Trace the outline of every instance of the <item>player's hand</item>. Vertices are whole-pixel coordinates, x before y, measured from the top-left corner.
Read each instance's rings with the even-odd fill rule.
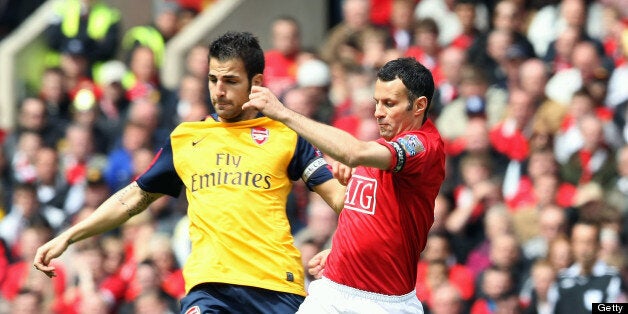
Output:
[[[242,108],[244,109],[253,108],[261,112],[266,116],[270,118],[275,120],[279,120],[282,112],[286,109],[282,103],[278,99],[268,88],[260,86],[252,86],[251,91],[249,95],[249,101],[244,104]]]
[[[322,277],[328,256],[332,249],[328,249],[320,252],[313,257],[308,263],[308,270],[309,274],[313,276],[314,278],[319,279]]]
[[[332,161],[334,162],[331,162],[332,171],[334,178],[336,178],[341,184],[346,186],[353,173],[354,169],[337,161]]]
[[[50,265],[51,260],[59,256],[67,249],[68,245],[68,241],[60,237],[58,237],[51,240],[37,249],[33,263],[35,268],[44,273],[49,277],[56,277],[55,267]]]

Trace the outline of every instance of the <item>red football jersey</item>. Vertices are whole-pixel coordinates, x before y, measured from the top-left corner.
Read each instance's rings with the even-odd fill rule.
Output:
[[[358,167],[348,184],[344,208],[339,217],[339,224],[332,243],[332,251],[328,258],[324,272],[325,276],[335,282],[358,289],[388,295],[401,295],[409,293],[415,288],[418,261],[420,253],[424,249],[428,232],[434,221],[434,202],[445,176],[445,161],[444,144],[434,124],[428,120],[419,130],[402,133],[389,142],[382,139],[377,141],[388,148],[393,156],[389,170],[364,167]]]

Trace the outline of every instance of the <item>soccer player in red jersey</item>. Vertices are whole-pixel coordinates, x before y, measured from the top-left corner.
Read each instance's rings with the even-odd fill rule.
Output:
[[[417,268],[420,252],[424,249],[428,232],[434,220],[434,203],[445,175],[445,155],[443,142],[436,127],[426,118],[435,88],[431,72],[413,58],[401,58],[387,62],[378,72],[374,95],[375,116],[379,126],[381,138],[375,141],[360,141],[343,131],[304,117],[284,107],[267,88],[253,86],[249,101],[243,108],[255,107],[268,117],[284,123],[323,152],[341,163],[355,168],[353,174],[347,183],[344,206],[339,218],[338,227],[333,239],[331,252],[317,259],[324,268],[323,278],[310,283],[309,294],[297,313],[333,313],[350,311],[356,313],[423,313],[423,308],[415,293]]]

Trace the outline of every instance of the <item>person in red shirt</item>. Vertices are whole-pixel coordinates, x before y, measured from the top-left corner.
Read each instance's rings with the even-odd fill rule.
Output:
[[[20,259],[6,266],[6,275],[3,282],[0,283],[0,298],[12,301],[20,296],[20,291],[27,289],[39,294],[44,298],[53,302],[60,300],[66,288],[66,270],[62,267],[58,267],[58,276],[51,281],[47,281],[44,275],[34,270],[31,265],[31,261],[35,254],[37,247],[45,242],[51,231],[47,225],[38,223],[27,227],[21,232],[19,241],[15,248],[16,254]],[[47,308],[46,311],[52,310],[52,308]]]
[[[323,277],[310,283],[307,297],[297,313],[333,313],[345,311],[410,313],[421,312],[424,308],[415,293],[418,257],[425,246],[428,232],[434,220],[434,203],[445,175],[445,159],[444,144],[437,129],[427,115],[434,90],[434,81],[429,70],[413,58],[399,58],[387,62],[378,72],[374,91],[375,113],[381,136],[377,141],[360,141],[346,132],[304,117],[286,108],[267,88],[253,86],[250,101],[242,107],[258,109],[265,115],[285,124],[333,159],[354,168],[352,176],[347,180],[344,207],[339,216],[338,227],[332,241],[332,250],[321,252],[310,261],[310,273]],[[335,175],[342,179],[344,172],[336,171]],[[324,273],[319,273],[324,266]]]
[[[280,95],[287,89],[296,84],[296,79],[298,64],[297,64],[301,51],[301,43],[300,26],[297,20],[289,16],[280,16],[273,21],[271,29],[272,37],[272,48],[264,52],[265,63],[264,78],[264,85],[271,89],[275,94]]]
[[[98,300],[105,304],[99,304],[112,313],[116,312],[123,300],[124,294],[128,286],[126,282],[117,274],[109,274],[104,271],[104,264],[105,258],[103,249],[99,238],[93,238],[77,245],[76,251],[73,251],[71,259],[74,265],[71,269],[72,270],[70,283],[72,282],[63,293],[63,297],[58,299],[53,305],[56,313],[74,314],[85,313],[86,308],[91,308],[100,302],[94,301],[94,299]]]
[[[475,40],[481,35],[481,31],[475,26],[476,12],[476,3],[472,0],[456,0],[454,6],[454,12],[460,21],[461,27],[461,33],[454,38],[451,43],[450,46],[465,50],[471,47]]]
[[[432,71],[436,68],[438,55],[442,48],[438,42],[439,30],[438,26],[435,20],[431,18],[427,18],[417,21],[414,36],[415,37],[414,44],[407,49],[404,56],[413,57],[431,71]]]
[[[455,287],[461,299],[466,302],[470,301],[475,292],[475,276],[470,269],[457,261],[451,249],[450,241],[447,237],[445,233],[431,232],[427,240],[426,248],[418,265],[417,272],[417,294],[421,300],[425,302],[430,309],[432,306],[432,297],[436,289],[439,285],[430,287],[428,284],[428,275],[432,268],[429,264],[442,262],[446,267],[447,282]],[[425,297],[421,298],[421,291],[425,292]]]

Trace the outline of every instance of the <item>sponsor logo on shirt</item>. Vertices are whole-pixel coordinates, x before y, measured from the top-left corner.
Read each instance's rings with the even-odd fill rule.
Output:
[[[345,204],[344,208],[372,215],[375,213],[376,201],[377,181],[374,179],[354,174],[348,184],[345,197]]]
[[[261,127],[256,127],[251,129],[251,134],[252,138],[256,143],[260,145],[266,142],[269,136],[269,130],[265,128]]]
[[[215,156],[215,167],[211,168],[212,171],[201,173],[193,173],[190,177],[189,185],[191,192],[223,185],[244,186],[261,189],[270,189],[272,184],[270,175],[263,173],[255,172],[245,169],[240,169],[241,162],[244,157],[236,154],[218,152]],[[207,159],[208,163],[212,159]]]

